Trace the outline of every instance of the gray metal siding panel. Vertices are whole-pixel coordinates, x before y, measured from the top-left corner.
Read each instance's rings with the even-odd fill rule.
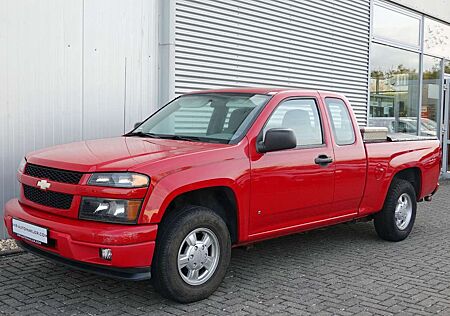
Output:
[[[157,43],[156,38],[156,24],[157,18],[156,1],[140,0],[85,0],[84,11],[84,80],[83,109],[83,139],[89,139],[120,135],[132,128],[134,124],[150,114],[152,110],[156,110],[156,85],[152,86],[152,82],[156,82],[157,61],[156,56]]]
[[[258,1],[244,0],[176,0],[176,20],[175,89],[177,94],[195,90],[222,87],[245,86],[261,86],[290,87],[327,90],[343,93],[349,98],[360,124],[366,123],[369,38],[370,18],[370,0],[303,1],[281,0],[277,1],[263,0]]]
[[[48,0],[37,1],[17,0],[0,1],[0,198],[0,238],[7,236],[3,224],[3,204],[18,194],[18,183],[16,179],[16,169],[20,160],[27,152],[54,145],[88,138],[116,136],[131,128],[134,122],[142,120],[157,108],[157,10],[157,0],[83,0],[70,1]],[[124,67],[125,58],[127,62],[127,71],[125,76]]]
[[[44,2],[14,1],[2,1],[0,8],[0,70],[0,127],[0,156],[0,238],[6,236],[3,226],[3,204],[18,193],[18,183],[16,179],[16,169],[25,152],[37,148],[41,148],[66,141],[73,141],[81,138],[81,66],[82,30],[81,26],[82,2],[53,0]]]

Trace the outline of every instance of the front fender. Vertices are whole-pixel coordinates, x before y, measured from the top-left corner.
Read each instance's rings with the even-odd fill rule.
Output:
[[[250,167],[248,157],[244,157],[225,160],[218,163],[188,168],[179,170],[155,181],[151,186],[148,200],[145,204],[140,217],[139,223],[146,224],[160,223],[169,205],[176,197],[188,192],[213,187],[229,187],[235,195],[237,204],[237,223],[240,228],[239,233],[239,238],[243,237],[242,232],[244,235],[248,225],[248,211],[250,200]]]

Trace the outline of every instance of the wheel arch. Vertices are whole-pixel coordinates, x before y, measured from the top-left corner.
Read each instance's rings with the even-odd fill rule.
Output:
[[[164,225],[165,223],[169,222],[181,212],[186,205],[191,205],[207,207],[217,213],[223,219],[227,226],[230,233],[231,240],[233,244],[238,242],[238,225],[239,221],[238,216],[238,203],[235,192],[230,186],[219,185],[217,186],[213,186],[198,188],[191,190],[186,190],[171,198],[164,210],[161,218],[160,225]]]
[[[416,198],[417,202],[420,198],[421,194],[422,172],[420,168],[416,166],[414,167],[407,167],[396,171],[392,178],[391,177],[391,181],[390,185],[391,185],[393,180],[396,179],[400,179],[405,180],[411,183],[415,190],[416,196]]]

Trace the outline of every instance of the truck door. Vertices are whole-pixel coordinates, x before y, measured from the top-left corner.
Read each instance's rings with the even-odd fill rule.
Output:
[[[338,214],[357,214],[364,190],[366,175],[366,152],[360,134],[356,133],[357,122],[351,115],[350,111],[346,104],[342,99],[334,97],[326,97],[324,98],[333,139],[335,159],[335,190],[333,207],[333,211]]]
[[[291,128],[295,133],[297,140],[297,148],[266,153],[251,161],[251,198],[249,226],[250,237],[262,237],[280,230],[295,229],[303,224],[319,221],[334,215],[331,211],[333,200],[335,169],[333,147],[330,140],[330,130],[323,121],[324,106],[314,97],[304,97],[302,98],[290,98],[282,101],[277,105],[267,121],[262,131],[264,135],[267,130],[273,128]]]

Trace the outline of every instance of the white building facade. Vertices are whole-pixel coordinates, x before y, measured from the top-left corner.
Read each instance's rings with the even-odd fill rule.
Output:
[[[336,91],[345,94],[350,101],[360,124],[392,125],[393,129],[414,133],[430,133],[448,139],[445,88],[450,65],[446,58],[450,58],[450,10],[443,0],[424,1],[332,0],[70,0],[2,0],[0,6],[0,204],[17,195],[19,189],[15,174],[18,163],[26,152],[62,143],[121,135],[176,95],[189,91],[209,88],[243,86],[262,86],[304,88]],[[0,238],[7,235],[0,224]]]

